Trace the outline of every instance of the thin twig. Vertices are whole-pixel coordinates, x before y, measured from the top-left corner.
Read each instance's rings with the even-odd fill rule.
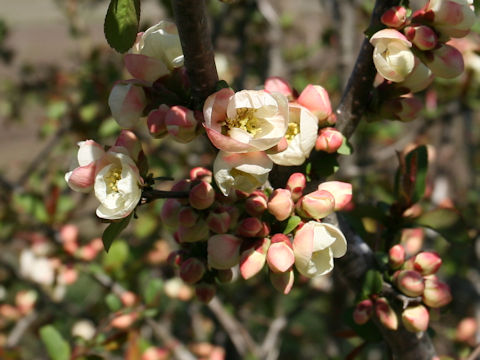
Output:
[[[478,345],[477,345],[473,352],[470,354],[466,360],[477,360],[480,356],[480,344]]]
[[[17,322],[12,330],[9,335],[6,342],[6,348],[12,348],[16,346],[22,338],[23,336],[28,330],[38,317],[38,315],[34,310]]]
[[[274,360],[278,358],[279,352],[278,345],[281,332],[284,330],[288,323],[286,316],[279,316],[274,319],[271,323],[261,346],[262,353],[266,360]]]

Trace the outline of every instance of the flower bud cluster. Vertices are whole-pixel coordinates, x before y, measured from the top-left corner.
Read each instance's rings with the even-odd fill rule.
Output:
[[[387,97],[379,110],[380,116],[405,121],[413,120],[422,108],[422,102],[405,92],[417,93],[429,86],[435,76],[448,79],[455,78],[463,72],[464,66],[463,56],[459,50],[446,42],[451,38],[460,38],[465,36],[470,30],[475,21],[475,15],[467,0],[430,0],[423,8],[408,16],[408,10],[401,6],[396,6],[389,9],[382,15],[381,21],[387,28],[379,31],[371,36],[370,42],[374,47],[373,60],[378,72],[385,80],[395,84],[396,92],[383,92]]]
[[[442,264],[442,260],[436,252],[421,252],[406,260],[405,250],[402,245],[395,245],[388,251],[388,263],[391,271],[395,271],[392,276],[392,282],[399,292],[409,298],[408,305],[401,310],[401,320],[405,328],[412,332],[426,331],[429,323],[429,308],[437,308],[447,305],[452,299],[448,284],[439,280],[436,274]],[[397,330],[399,320],[397,314],[387,299],[376,294],[372,294],[369,299],[362,300],[356,306],[353,313],[353,321],[360,325],[364,324],[375,314],[382,325],[391,330]]]
[[[276,189],[268,196],[262,191],[256,190],[249,194],[238,191],[232,196],[226,197],[216,192],[210,183],[212,179],[212,173],[206,169],[196,168],[191,171],[190,179],[179,181],[172,187],[172,191],[188,191],[188,198],[166,199],[161,212],[162,222],[172,231],[175,239],[180,246],[180,250],[172,252],[169,258],[170,264],[178,266],[180,276],[185,283],[195,286],[197,297],[203,301],[209,301],[215,292],[215,282],[227,282],[232,278],[232,268],[238,266],[240,274],[244,279],[249,279],[261,271],[267,265],[272,285],[279,291],[285,294],[292,288],[294,280],[294,266],[303,275],[310,277],[327,274],[333,267],[333,258],[343,256],[346,250],[346,241],[340,230],[331,225],[317,221],[335,210],[341,210],[351,199],[351,185],[339,182],[327,182],[320,185],[318,190],[309,194],[303,194],[306,184],[306,177],[300,173],[293,174],[289,179],[285,189]],[[282,233],[290,218],[296,214],[303,218],[289,234]]]

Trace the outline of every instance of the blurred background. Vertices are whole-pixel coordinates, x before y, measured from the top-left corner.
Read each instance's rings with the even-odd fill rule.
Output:
[[[180,349],[203,359],[256,359],[253,349],[268,348],[266,359],[388,359],[388,352],[376,331],[359,335],[352,329],[351,311],[355,298],[338,273],[314,280],[299,279],[288,297],[275,292],[264,272],[248,281],[239,280],[219,287],[214,304],[204,305],[195,300],[193,290],[175,275],[175,270],[165,262],[175,243],[159,221],[160,201],[140,207],[137,218],[105,254],[99,237],[106,226],[95,215],[96,201],[93,196],[71,192],[66,185],[63,175],[74,167],[78,141],[89,139],[111,146],[120,130],[110,113],[106,100],[115,81],[129,77],[123,69],[122,56],[109,48],[103,34],[103,22],[109,2],[92,0],[0,0],[0,359],[184,359]],[[445,218],[436,219],[446,230],[440,234],[431,230],[412,229],[394,234],[412,256],[422,248],[440,252],[444,262],[439,275],[451,285],[454,301],[447,307],[431,313],[432,336],[439,354],[465,360],[480,341],[480,297],[479,238],[480,194],[479,121],[480,90],[479,21],[470,35],[455,44],[464,54],[466,73],[455,80],[439,80],[419,95],[426,105],[419,118],[412,122],[374,121],[368,113],[351,140],[355,153],[341,157],[336,179],[353,182],[357,211],[350,216],[356,229],[373,248],[384,232],[381,224],[364,208],[393,203],[395,173],[398,167],[397,155],[420,144],[428,145],[430,163],[427,192],[417,211],[448,208],[460,214],[451,228]],[[264,78],[274,75],[286,78],[300,92],[310,82],[327,88],[333,106],[337,105],[355,60],[374,2],[370,0],[264,0],[224,1],[210,0],[211,27],[219,76],[237,90],[263,87]],[[153,140],[143,125],[135,129],[143,144],[153,175],[183,179],[192,166],[210,166],[214,155],[206,140],[200,137],[187,146],[168,140]],[[168,1],[142,0],[141,31],[172,14]],[[243,348],[233,340],[238,329],[248,332],[252,344]],[[238,327],[227,327],[230,320]]]

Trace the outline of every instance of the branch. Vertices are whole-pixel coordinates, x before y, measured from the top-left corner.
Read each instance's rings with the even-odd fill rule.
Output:
[[[192,93],[195,106],[201,106],[206,98],[215,91],[216,84],[218,81],[218,77],[214,59],[214,54],[208,24],[205,4],[205,0],[172,0],[172,5],[184,55],[184,64],[191,83]]]

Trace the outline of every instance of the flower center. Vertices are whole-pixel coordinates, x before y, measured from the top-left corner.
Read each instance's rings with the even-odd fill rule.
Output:
[[[239,128],[244,130],[250,134],[254,136],[260,129],[260,121],[255,115],[255,109],[249,108],[238,108],[237,111],[237,115],[233,118],[227,118],[225,121],[225,126],[229,129],[235,128]]]
[[[285,135],[285,138],[289,141],[293,140],[294,137],[300,133],[300,128],[298,123],[294,122],[289,122],[288,125],[287,131]]]
[[[110,192],[119,192],[117,184],[118,182],[121,178],[121,174],[122,172],[121,167],[117,166],[112,166],[112,168],[110,169],[105,177],[106,184],[107,186],[107,190],[110,190]]]

